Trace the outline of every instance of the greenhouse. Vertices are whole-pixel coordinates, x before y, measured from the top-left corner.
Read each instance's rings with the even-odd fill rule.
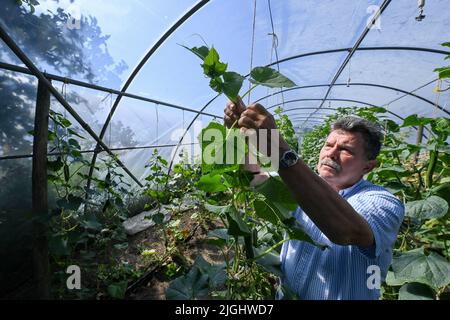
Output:
[[[0,0],[0,299],[104,300],[312,300],[445,300],[450,298],[450,89],[450,3],[446,0],[210,0],[192,1]]]

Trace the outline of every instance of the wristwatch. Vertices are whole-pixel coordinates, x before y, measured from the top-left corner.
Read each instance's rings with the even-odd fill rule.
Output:
[[[290,167],[296,164],[300,158],[299,156],[296,152],[291,149],[284,152],[280,159],[279,166],[280,169],[285,169]]]

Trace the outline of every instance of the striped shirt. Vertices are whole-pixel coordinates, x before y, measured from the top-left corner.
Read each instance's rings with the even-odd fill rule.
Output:
[[[349,202],[354,209],[366,219],[373,233],[375,241],[373,246],[366,248],[353,245],[343,246],[332,243],[316,226],[300,208],[292,213],[300,223],[308,235],[316,242],[330,247],[324,250],[305,242],[293,240],[284,243],[280,255],[283,276],[281,283],[297,294],[300,299],[330,299],[334,300],[343,299],[356,299],[360,300],[379,299],[380,295],[379,285],[373,285],[371,276],[378,270],[380,275],[378,283],[384,281],[392,258],[392,251],[404,214],[404,206],[398,199],[383,188],[362,179],[349,188],[339,191],[340,195]]]

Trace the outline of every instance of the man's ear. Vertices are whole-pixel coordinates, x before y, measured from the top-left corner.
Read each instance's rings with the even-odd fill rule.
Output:
[[[366,174],[373,170],[377,165],[377,160],[368,160],[366,163],[365,167],[363,168],[364,172],[364,174]]]

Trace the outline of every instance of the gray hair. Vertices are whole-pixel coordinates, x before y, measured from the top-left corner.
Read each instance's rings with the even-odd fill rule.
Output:
[[[380,151],[383,138],[382,128],[379,125],[362,118],[353,116],[347,116],[337,120],[332,126],[332,131],[341,130],[354,133],[354,132],[358,132],[362,134],[364,141],[365,153],[367,160],[374,160],[378,155]]]

